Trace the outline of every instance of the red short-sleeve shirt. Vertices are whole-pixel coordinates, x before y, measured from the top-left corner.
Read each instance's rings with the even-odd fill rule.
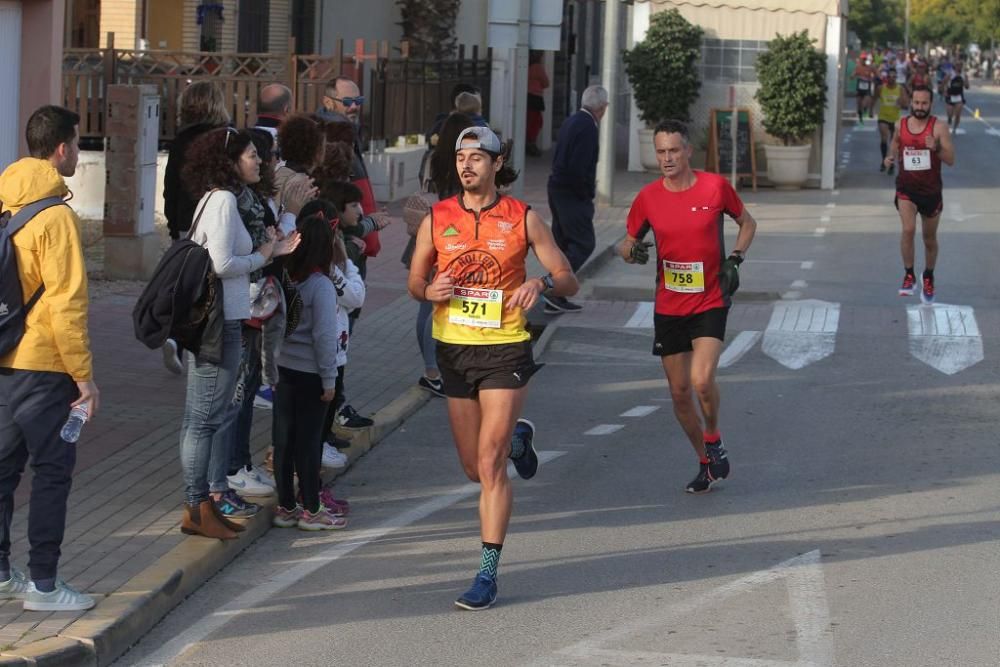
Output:
[[[723,213],[735,219],[743,214],[744,204],[728,181],[717,174],[695,171],[696,183],[682,192],[669,192],[660,179],[644,187],[633,201],[627,220],[628,235],[637,238],[643,236],[648,228],[654,233],[657,261],[655,312],[664,315],[686,316],[729,305],[728,300],[724,300],[719,287],[718,274],[725,255],[723,229]]]

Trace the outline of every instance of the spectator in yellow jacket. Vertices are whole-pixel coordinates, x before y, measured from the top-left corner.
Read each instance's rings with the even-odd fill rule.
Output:
[[[99,392],[93,380],[87,325],[88,295],[79,219],[68,205],[56,205],[39,213],[12,238],[25,304],[41,286],[45,289],[26,316],[24,336],[15,348],[0,359],[0,599],[22,599],[27,611],[72,611],[89,609],[95,602],[55,577],[65,528],[66,508],[76,456],[75,446],[63,440],[60,433],[73,406],[86,405],[91,417],[97,413]],[[34,112],[27,123],[26,138],[30,155],[9,166],[0,177],[0,203],[12,213],[35,201],[54,196],[65,198],[69,191],[63,179],[74,174],[78,157],[78,115],[58,106],[44,106]],[[29,457],[33,468],[28,534],[30,580],[10,564],[11,526],[15,491]]]

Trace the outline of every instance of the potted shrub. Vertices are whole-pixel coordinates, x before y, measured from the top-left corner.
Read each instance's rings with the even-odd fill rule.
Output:
[[[698,97],[701,84],[695,65],[700,56],[702,29],[689,23],[675,8],[652,14],[646,37],[631,49],[623,52],[624,65],[640,115],[646,127],[639,129],[640,157],[642,165],[648,169],[657,170],[658,166],[652,141],[654,126],[663,119],[674,119],[689,122],[689,108]]]
[[[779,189],[798,189],[807,181],[812,134],[822,125],[826,101],[826,58],[814,46],[806,31],[787,36],[778,35],[768,44],[768,50],[757,57],[756,68],[760,86],[755,96],[762,108],[764,129],[771,135],[782,141],[781,145],[764,144],[768,177]]]

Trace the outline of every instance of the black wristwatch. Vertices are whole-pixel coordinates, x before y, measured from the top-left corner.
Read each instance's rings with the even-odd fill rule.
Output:
[[[543,283],[544,287],[543,291],[551,290],[554,289],[555,285],[551,274],[547,274],[540,277],[541,282]]]
[[[738,265],[742,264],[744,260],[743,252],[738,250],[733,250],[728,258],[736,262],[737,266]]]

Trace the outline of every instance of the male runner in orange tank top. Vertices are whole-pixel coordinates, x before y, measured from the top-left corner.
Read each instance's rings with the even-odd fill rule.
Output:
[[[458,607],[469,610],[487,609],[495,602],[497,565],[511,515],[512,489],[506,472],[509,457],[522,479],[533,478],[539,463],[533,444],[534,425],[519,417],[526,398],[527,382],[538,368],[533,359],[525,313],[534,306],[543,291],[553,296],[573,296],[579,287],[568,261],[557,246],[548,226],[524,203],[497,192],[497,185],[512,182],[499,139],[489,128],[472,127],[462,131],[456,143],[456,167],[464,191],[435,205],[422,222],[416,238],[408,282],[409,293],[417,300],[434,302],[433,331],[452,432],[464,471],[472,481],[481,483],[480,510],[482,553],[480,569],[470,589],[454,602]],[[530,246],[548,274],[537,277],[526,277],[525,260]]]

